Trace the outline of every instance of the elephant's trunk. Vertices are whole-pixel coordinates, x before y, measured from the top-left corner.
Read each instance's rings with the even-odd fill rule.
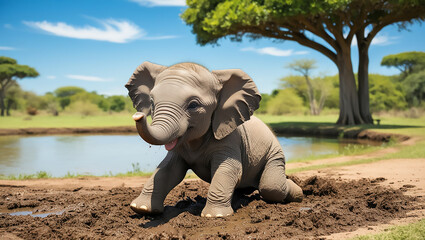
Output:
[[[153,121],[150,126],[147,122],[146,117],[143,113],[139,112],[133,115],[133,118],[136,122],[136,127],[140,136],[147,142],[154,145],[166,145],[167,150],[171,150],[177,143],[177,138],[181,136],[186,131],[187,127],[187,122],[179,116],[179,111],[172,113],[168,110],[159,110],[155,112],[153,117]]]

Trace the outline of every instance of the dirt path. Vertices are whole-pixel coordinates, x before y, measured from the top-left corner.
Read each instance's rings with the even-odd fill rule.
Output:
[[[141,188],[146,179],[142,177],[118,178],[49,179],[20,181],[0,181],[0,239],[44,239],[49,238],[71,239],[84,238],[88,239],[109,238],[160,239],[243,239],[249,238],[264,239],[289,238],[294,239],[344,239],[359,235],[379,232],[391,225],[405,224],[425,217],[425,158],[421,159],[394,159],[365,164],[301,172],[291,177],[303,187],[305,198],[302,203],[276,204],[263,202],[257,191],[250,195],[238,194],[232,206],[236,211],[234,215],[225,219],[207,219],[199,217],[205,202],[209,185],[199,180],[186,180],[171,192],[165,201],[166,207],[164,214],[157,216],[142,216],[134,214],[129,208],[129,202],[140,193]],[[380,156],[397,151],[397,148],[388,148],[369,154],[315,161],[309,164],[325,164]],[[299,163],[288,164],[288,169],[302,167]],[[11,216],[9,213],[34,215]],[[409,140],[402,144],[413,144],[415,140]]]

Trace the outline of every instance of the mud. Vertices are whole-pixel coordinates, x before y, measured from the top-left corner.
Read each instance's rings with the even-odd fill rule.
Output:
[[[232,205],[236,212],[228,218],[211,219],[199,217],[205,203],[208,190],[208,184],[199,180],[186,180],[170,193],[165,202],[166,207],[163,214],[154,216],[142,216],[130,211],[129,202],[140,193],[141,188],[120,187],[109,189],[102,187],[72,187],[50,188],[42,186],[36,187],[5,185],[0,185],[0,237],[32,239],[97,239],[101,238],[138,239],[278,239],[286,238],[295,239],[318,239],[333,233],[351,231],[361,227],[375,225],[388,222],[393,219],[405,217],[408,211],[423,208],[422,199],[404,195],[402,190],[383,187],[379,183],[386,180],[381,178],[347,181],[314,176],[303,179],[293,178],[303,189],[305,197],[303,203],[265,203],[256,191],[249,194],[240,191],[236,193]],[[10,212],[19,212],[21,211],[31,211],[33,215],[10,215]],[[46,217],[37,217],[37,214],[52,213],[41,215]],[[410,188],[415,186],[404,186]]]

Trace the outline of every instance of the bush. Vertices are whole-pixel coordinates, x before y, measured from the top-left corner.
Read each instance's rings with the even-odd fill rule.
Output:
[[[294,89],[290,88],[288,88],[279,91],[276,96],[269,100],[267,104],[267,113],[270,114],[274,115],[289,114],[287,113],[296,114],[305,113],[306,109],[303,105],[303,101],[302,98],[297,95]]]
[[[81,101],[75,101],[77,102],[72,102],[67,109],[68,112],[73,113],[77,113],[81,115],[82,116],[88,116],[99,115],[102,111],[103,110],[99,109],[97,105],[93,103],[89,102]]]
[[[26,109],[28,114],[32,116],[38,115],[37,114],[37,108],[33,107],[29,107]]]

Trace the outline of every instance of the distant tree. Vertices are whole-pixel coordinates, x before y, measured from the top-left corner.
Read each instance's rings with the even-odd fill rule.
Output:
[[[425,68],[425,52],[419,52],[415,51],[411,52],[404,52],[396,54],[388,55],[383,58],[380,65],[390,67],[394,67],[401,71],[402,75],[405,77],[415,71],[419,71]]]
[[[8,116],[12,115],[10,113],[10,110],[15,109],[15,110],[18,109],[20,100],[22,98],[23,92],[19,85],[15,82],[9,85],[5,98],[6,111],[6,115]]]
[[[408,75],[401,83],[407,99],[411,106],[422,106],[425,101],[425,70],[422,70],[422,71]]]
[[[54,93],[57,97],[61,98],[64,97],[69,97],[74,95],[78,93],[86,92],[86,90],[82,88],[74,86],[64,86],[66,87],[61,87],[55,90]]]
[[[401,76],[400,74],[399,80],[403,89],[406,98],[410,106],[421,106],[423,101],[425,100],[425,52],[404,52],[396,54],[390,55],[385,56],[381,61],[381,65],[389,67],[395,67],[401,71]]]
[[[319,115],[324,105],[328,92],[328,90],[322,86],[319,88],[315,87],[318,85],[312,82],[311,75],[311,71],[315,68],[317,68],[315,60],[304,59],[300,59],[293,62],[287,65],[287,67],[295,71],[300,73],[303,77],[307,86],[306,93],[309,104],[310,112],[311,115]],[[316,96],[316,92],[320,92],[319,102],[317,101]]]
[[[267,113],[274,115],[291,114],[297,114],[302,113],[305,111],[305,107],[303,106],[303,102],[302,98],[297,95],[294,89],[288,88],[287,89],[279,90],[277,94],[270,99],[267,104]]]
[[[425,0],[316,0],[294,1],[272,0],[265,1],[259,0],[216,0],[212,1],[200,0],[187,0],[188,7],[181,16],[186,23],[192,26],[192,32],[196,34],[197,42],[202,45],[211,44],[216,44],[219,39],[229,36],[232,41],[241,41],[244,35],[253,39],[264,37],[282,40],[288,40],[297,42],[302,45],[313,49],[323,54],[336,64],[339,70],[340,104],[340,113],[337,123],[342,125],[353,124],[373,123],[369,108],[369,87],[368,70],[369,58],[368,51],[374,37],[386,26],[398,23],[400,28],[403,29],[414,20],[421,21],[425,20]],[[351,45],[354,37],[356,38],[359,55],[358,82],[358,91],[356,84],[351,57]]]
[[[397,83],[393,81],[387,76],[375,74],[369,74],[370,82],[370,95],[371,109],[373,112],[384,111],[392,109],[403,109],[407,107],[407,103],[404,96],[403,92],[398,88]]]
[[[42,96],[41,97],[40,109],[43,109],[54,116],[58,116],[59,114],[59,100],[53,93],[49,92]]]
[[[108,98],[108,99],[110,103],[110,110],[116,112],[120,112],[124,110],[125,108],[125,97],[123,96],[112,96]]]
[[[256,111],[256,113],[260,113],[263,114],[267,113],[267,108],[269,100],[273,98],[272,97],[270,94],[262,93],[261,95],[261,99],[259,107]]]
[[[37,77],[39,74],[35,69],[26,65],[19,65],[16,60],[8,57],[0,56],[0,105],[1,111],[0,116],[4,116],[6,107],[4,100],[6,96],[6,92],[9,86],[10,86],[19,79],[30,77]]]
[[[281,79],[281,88],[293,88],[296,92],[306,103],[310,110],[310,115],[319,115],[328,102],[329,106],[328,107],[338,108],[338,99],[336,99],[336,103],[334,97],[338,98],[338,88],[337,84],[334,84],[334,78],[326,77],[321,77],[309,78],[308,83],[305,77],[299,76],[291,75],[285,77]],[[331,97],[330,102],[327,98]]]
[[[34,115],[38,114],[42,102],[42,98],[35,93],[30,91],[23,91],[22,98],[24,101],[25,106],[26,110],[29,115]]]
[[[87,91],[82,88],[73,86],[64,86],[66,87],[61,87],[55,90],[54,92],[55,96],[59,99],[59,104],[63,111],[71,102],[71,96],[72,96],[78,93],[83,93]]]

